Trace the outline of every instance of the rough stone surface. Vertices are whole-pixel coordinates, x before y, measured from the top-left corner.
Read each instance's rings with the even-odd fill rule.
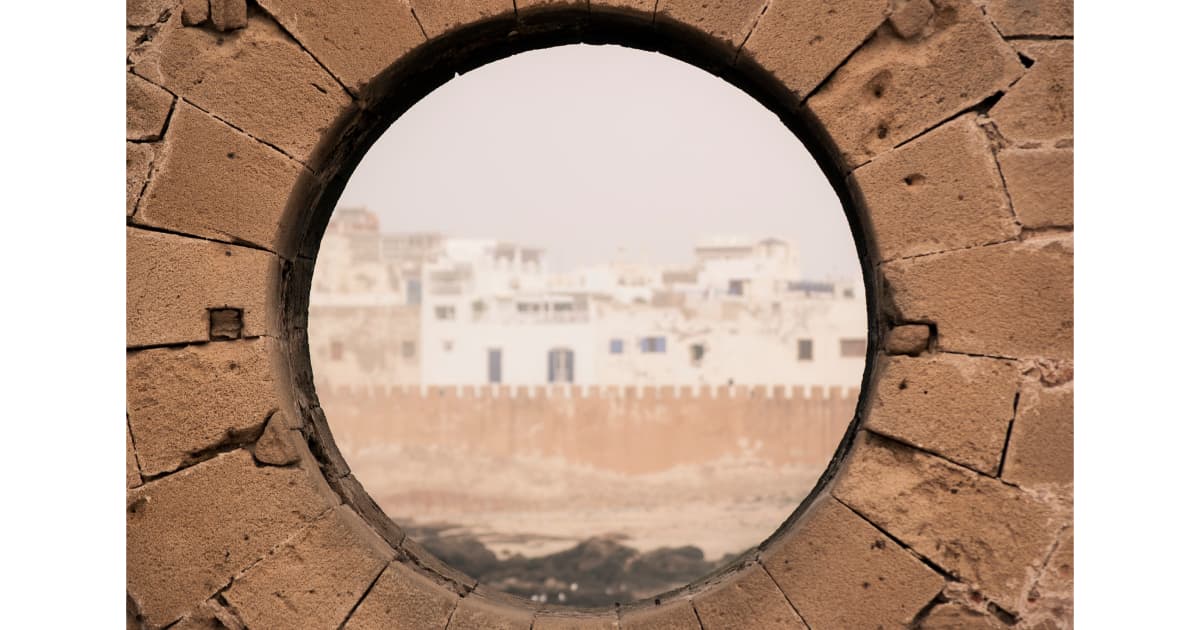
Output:
[[[238,616],[252,628],[336,628],[348,617],[355,605],[388,564],[393,552],[385,542],[374,535],[350,507],[342,505],[334,509],[306,530],[271,551],[267,557],[234,580],[224,596]]]
[[[256,340],[138,351],[127,355],[127,405],[130,425],[138,450],[144,474],[154,475],[173,470],[192,460],[195,454],[240,437],[244,440],[256,434],[267,418],[280,404],[274,393],[275,383],[270,369],[268,339],[262,338]]]
[[[961,605],[948,603],[936,606],[920,624],[917,628],[921,630],[1005,630],[1009,627],[998,620],[995,616],[965,607]]]
[[[260,0],[259,4],[271,15],[346,86],[353,91],[360,91],[370,80],[426,39],[407,2],[396,0],[355,0],[332,3],[321,0]]]
[[[1034,229],[1050,227],[1068,227],[1073,225],[1073,149],[1042,148],[1038,149],[1013,149],[1000,152],[998,159],[1017,218],[1024,227]]]
[[[533,618],[533,612],[493,601],[472,594],[461,599],[445,630],[530,630]]]
[[[1070,146],[1073,133],[1073,43],[1069,41],[1038,41],[1021,43],[1019,51],[1036,61],[1033,66],[989,112],[998,130],[1005,140],[1020,148],[1031,148],[1039,146]]]
[[[304,438],[299,430],[289,428],[287,420],[283,413],[274,413],[267,422],[262,434],[255,443],[252,450],[254,457],[258,462],[271,465],[284,466],[300,461],[300,455],[305,445]]]
[[[1017,367],[1012,361],[940,353],[926,358],[888,357],[879,364],[879,378],[867,411],[867,428],[940,455],[986,474],[996,474],[999,469],[1020,378]]]
[[[257,467],[247,451],[239,450],[224,454],[158,481],[148,483],[129,492],[127,514],[127,590],[146,620],[157,627],[175,620],[228,584],[231,579],[301,528],[334,505],[323,480],[298,468]]]
[[[650,20],[654,18],[657,0],[589,0],[589,8],[594,13],[610,13],[633,17],[638,17]]]
[[[390,628],[396,630],[423,630],[429,628],[445,628],[460,599],[457,594],[399,562],[391,562],[346,624],[346,630],[373,630],[379,628]]]
[[[268,252],[127,227],[127,323],[126,344],[131,347],[162,344],[207,341],[209,334],[209,309],[231,307],[243,309],[244,336],[258,336],[268,333],[268,296],[278,270],[276,259]]]
[[[659,0],[657,6],[656,21],[686,25],[706,33],[720,42],[729,49],[730,55],[740,48],[750,34],[761,14],[767,0]]]
[[[126,7],[127,25],[132,26],[148,26],[157,24],[164,16],[168,16],[176,0],[127,0]]]
[[[639,606],[621,614],[620,623],[621,630],[701,630],[699,622],[690,600],[682,600],[676,599],[657,606]]]
[[[742,50],[739,59],[756,63],[776,78],[799,98],[804,99],[859,46],[874,32],[885,19],[888,6],[887,0],[822,0],[818,1],[796,0],[773,0],[768,6]]]
[[[159,153],[155,175],[143,196],[137,217],[139,223],[228,242],[243,242],[274,251],[285,250],[289,234],[283,227],[294,182],[299,178],[303,167],[283,154],[193,107],[181,103]]]
[[[1007,610],[1014,610],[1028,592],[1038,569],[1051,550],[1062,515],[1053,508],[1021,490],[902,445],[862,433],[832,490],[837,498],[915,551],[969,584],[978,586],[984,595]]]
[[[452,29],[495,19],[504,20],[514,20],[516,16],[513,0],[410,0],[413,9],[426,35],[431,39],[442,35]]]
[[[317,147],[320,138],[340,116],[349,111],[351,102],[343,87],[270,19],[258,14],[250,16],[247,28],[228,33],[185,27],[176,19],[168,23],[152,41],[135,55],[135,72],[183,97],[200,108],[226,121],[254,137],[279,148],[298,160],[307,160]]]
[[[938,128],[900,148],[882,155],[854,172],[853,177],[861,189],[867,218],[882,261],[1014,239],[1019,233],[987,135],[977,124],[975,114],[967,114]]]
[[[1045,628],[1068,628],[1072,626],[1074,597],[1073,570],[1073,527],[1068,527],[1062,534],[1056,547],[1038,579],[1037,583],[1021,610],[1021,615],[1028,627]]]
[[[764,630],[780,628],[793,629],[807,627],[772,579],[761,565],[753,564],[736,577],[696,596],[693,602],[703,628],[707,630],[755,628]]]
[[[131,73],[126,73],[126,100],[127,106],[126,139],[138,141],[156,140],[162,135],[174,98],[169,92]]]
[[[127,218],[134,214],[157,150],[157,145],[146,143],[138,143],[126,142],[127,152],[126,188],[127,196]]]
[[[615,630],[619,627],[616,612],[600,613],[594,612],[584,613],[556,612],[554,613],[537,613],[533,621],[532,630]]]
[[[198,26],[208,21],[210,16],[208,0],[183,0],[181,17],[182,21],[185,26]]]
[[[892,4],[892,11],[888,19],[888,23],[895,32],[903,39],[908,39],[923,33],[930,24],[935,13],[935,6],[928,0],[894,0]]]
[[[209,0],[210,8],[210,18],[215,28],[220,31],[231,31],[247,27],[247,0]]]
[[[938,342],[940,350],[1008,357],[1072,358],[1073,349],[1073,239],[1069,236],[1057,236],[977,248],[892,262],[882,266],[886,290],[901,320],[937,322]]]
[[[905,40],[890,27],[881,29],[833,75],[826,85],[808,100],[809,107],[824,124],[848,167],[856,167],[882,152],[912,138],[943,120],[1006,88],[1022,74],[1023,68],[1016,53],[984,18],[980,9],[966,0],[937,0],[934,4],[936,11],[927,34]]]
[[[1074,2],[1070,0],[982,0],[987,14],[994,22],[1005,37],[1027,36],[1073,36],[1073,12]]]
[[[763,562],[767,570],[812,628],[856,628],[901,627],[906,625],[943,589],[943,578],[870,524],[827,495],[823,500],[813,504],[789,535],[764,555]]]
[[[245,625],[233,613],[217,602],[210,599],[201,604],[186,615],[177,623],[171,626],[171,630],[245,630]]]
[[[1032,382],[1022,388],[1004,466],[1003,478],[1022,487],[1030,487],[1047,484],[1073,484],[1073,447],[1074,443],[1073,424],[1073,383],[1049,389]]]
[[[127,443],[126,464],[127,488],[132,488],[142,484],[142,480],[136,454],[132,440],[132,437],[127,426],[126,436],[127,434],[126,445]]]
[[[517,15],[522,18],[547,10],[566,10],[589,11],[588,0],[514,0],[514,4],[516,8]]]
[[[924,352],[928,349],[931,334],[930,327],[924,324],[907,324],[896,326],[890,329],[886,335],[884,344],[887,354],[917,356]]]

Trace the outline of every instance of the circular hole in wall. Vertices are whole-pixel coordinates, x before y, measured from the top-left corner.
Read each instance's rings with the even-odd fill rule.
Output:
[[[867,350],[867,314],[861,267],[840,201],[805,146],[767,109],[737,88],[695,67],[662,55],[614,46],[574,45],[522,53],[456,77],[413,106],[375,143],[350,178],[321,242],[309,298],[309,343],[316,389],[339,449],[368,493],[414,540],[481,583],[539,602],[595,607],[652,597],[719,569],[772,534],[810,492],[853,418]]]

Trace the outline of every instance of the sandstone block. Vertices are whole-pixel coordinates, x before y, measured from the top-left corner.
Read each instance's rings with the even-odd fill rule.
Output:
[[[156,172],[140,203],[137,221],[144,224],[228,242],[244,242],[278,252],[289,247],[289,232],[284,227],[293,185],[301,175],[303,167],[293,160],[189,105],[180,104],[159,153]]]
[[[1035,60],[1034,65],[989,112],[999,132],[1006,140],[1020,148],[1031,148],[1041,146],[1069,146],[1073,135],[1073,43],[1069,41],[1039,41],[1022,43],[1019,51]]]
[[[238,449],[129,491],[127,515],[127,590],[147,621],[158,628],[175,620],[228,584],[231,578],[334,505],[322,479],[298,468],[257,467],[247,451]]]
[[[245,337],[268,334],[268,297],[279,273],[276,258],[268,252],[127,227],[127,345],[132,347],[163,344],[206,341],[209,337],[209,308],[242,308]]]
[[[133,447],[132,437],[127,426],[127,433],[126,446],[127,444],[126,464],[127,488],[132,488],[142,484],[142,480],[134,446]]]
[[[829,496],[812,505],[790,535],[764,555],[763,564],[810,626],[816,628],[866,628],[906,626],[943,589],[944,579],[870,524]]]
[[[868,220],[882,261],[1014,239],[1019,232],[1006,196],[1002,179],[986,133],[976,124],[976,115],[968,114],[942,126],[900,148],[882,155],[853,172],[853,178],[861,190]]]
[[[754,564],[733,578],[696,596],[692,601],[704,630],[755,628],[765,630],[781,628],[794,629],[807,627],[768,574],[760,564]]]
[[[741,52],[738,63],[753,62],[772,75],[800,99],[805,98],[884,22],[888,6],[887,0],[819,1],[795,0],[775,0],[769,3]]]
[[[1006,88],[1021,75],[1023,68],[1015,52],[985,19],[980,9],[966,0],[935,0],[935,13],[925,33],[906,40],[889,27],[882,28],[835,73],[823,87],[808,99],[808,106],[826,128],[849,168],[857,167],[880,153],[916,136],[952,115],[965,109]]]
[[[537,613],[533,621],[532,630],[615,630],[619,627],[616,612],[590,612],[584,613],[556,612],[554,613]]]
[[[286,416],[282,413],[278,412],[273,414],[267,422],[262,434],[255,443],[252,452],[255,459],[260,463],[281,466],[289,465],[300,461],[300,455],[303,449],[307,448],[303,436],[299,430],[288,428]]]
[[[174,0],[127,0],[126,5],[127,26],[151,26],[168,16],[174,4]]]
[[[515,20],[516,16],[513,0],[411,0],[412,7],[426,35],[431,39],[441,36],[453,29],[494,20]]]
[[[157,148],[155,144],[127,142],[127,181],[127,217],[133,216],[149,173]]]
[[[530,630],[534,612],[492,601],[474,594],[470,594],[461,599],[445,630]]]
[[[397,630],[423,630],[427,628],[445,628],[460,599],[457,594],[402,563],[391,562],[345,625],[346,630],[372,630],[378,628],[391,628]]]
[[[833,495],[921,555],[971,585],[976,585],[987,598],[1012,611],[1032,586],[1033,577],[1051,549],[1062,518],[1052,508],[1017,488],[907,447],[862,433],[835,483]]]
[[[171,626],[171,630],[245,630],[245,626],[233,613],[212,599],[206,601],[186,615],[177,623]]]
[[[947,604],[937,605],[923,621],[917,627],[921,630],[1007,630],[1007,626],[994,616],[956,604]]]
[[[1060,540],[1021,611],[1022,618],[1029,627],[1044,628],[1070,628],[1073,620],[1074,586],[1073,581],[1073,528],[1069,526],[1060,537]]]
[[[904,39],[909,39],[924,33],[926,29],[930,25],[935,14],[935,6],[928,0],[894,0],[892,4],[892,11],[888,19],[888,23],[898,36]]]
[[[182,23],[186,26],[198,26],[208,21],[210,16],[208,0],[183,0],[181,18],[182,16]]]
[[[268,356],[268,338],[249,341],[145,350],[127,354],[127,403],[130,426],[137,444],[144,474],[154,475],[173,470],[193,460],[194,455],[223,443],[253,437],[261,428],[265,420],[281,404],[274,393],[275,384]]]
[[[1073,226],[1073,149],[1040,148],[1023,150],[1017,149],[1001,151],[998,157],[1015,213],[1022,225],[1028,228]]]
[[[126,90],[127,118],[126,122],[127,140],[155,140],[161,137],[174,100],[170,93],[138,76],[131,73],[126,73]]]
[[[1073,0],[983,0],[986,13],[1005,37],[1031,36],[1073,36]]]
[[[247,5],[246,0],[209,0],[209,8],[210,18],[217,31],[231,31],[247,27]]]
[[[940,350],[1011,357],[1072,358],[1073,343],[1073,240],[1068,236],[1033,239],[897,261],[882,266],[886,288],[896,308],[899,319],[936,322]]]
[[[620,621],[621,630],[701,630],[698,619],[690,601],[677,599],[655,606],[640,606],[632,608],[629,612],[623,612]]]
[[[347,87],[356,92],[361,91],[369,81],[426,39],[407,3],[394,0],[356,0],[334,3],[317,0],[262,0],[258,3],[268,12]]]
[[[955,462],[987,474],[996,474],[999,469],[1020,377],[1014,362],[940,353],[927,358],[889,357],[881,362],[879,380],[868,409],[866,426],[871,430],[941,455]]]
[[[366,526],[348,506],[340,505],[307,529],[273,550],[263,560],[235,579],[224,596],[241,619],[253,628],[336,628],[349,616],[355,605],[388,564],[394,552]]]
[[[1022,388],[1002,475],[1005,480],[1026,487],[1048,484],[1073,484],[1073,383],[1049,389],[1032,382]]]
[[[325,132],[342,116],[350,111],[351,101],[342,86],[267,17],[251,14],[246,28],[228,33],[185,27],[178,17],[167,23],[154,39],[135,53],[134,71],[254,137],[280,149],[301,162],[310,159]]]
[[[917,356],[929,348],[931,332],[929,326],[922,324],[907,324],[896,326],[889,330],[885,338],[885,350],[890,354],[900,354],[912,356]]]
[[[720,41],[729,51],[731,57],[742,45],[746,40],[762,12],[766,0],[659,0],[657,5],[656,22],[675,23],[697,29]]]

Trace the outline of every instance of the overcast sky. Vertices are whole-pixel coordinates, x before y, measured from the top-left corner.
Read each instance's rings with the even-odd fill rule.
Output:
[[[858,277],[859,270],[849,229],[835,193],[806,149],[775,116],[740,90],[701,70],[663,55],[614,46],[574,45],[525,53],[487,65],[448,82],[404,114],[376,143],[350,179],[339,205],[365,205],[380,215],[384,231],[438,231],[453,236],[498,238],[546,248],[551,268],[560,270],[617,259],[688,264],[695,240],[708,235],[779,236],[797,244],[805,277]]]

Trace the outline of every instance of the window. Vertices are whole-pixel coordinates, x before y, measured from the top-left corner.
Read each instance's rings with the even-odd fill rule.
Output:
[[[866,348],[867,346],[866,339],[857,338],[851,339],[840,339],[840,351],[842,357],[862,357],[866,356]]]
[[[574,354],[572,350],[564,348],[554,348],[549,351],[548,356],[548,383],[574,383],[573,367],[574,363]]]
[[[502,382],[502,350],[498,348],[489,348],[487,352],[487,365],[488,383],[494,384]]]
[[[640,340],[640,348],[643,353],[664,353],[666,350],[666,341],[664,336],[655,336],[653,337],[645,337]]]
[[[744,294],[744,290],[745,280],[729,280],[728,293],[732,295],[740,296]]]
[[[609,350],[610,354],[622,354],[624,345],[622,339],[611,339],[609,343]]]
[[[401,356],[404,358],[412,358],[415,356],[416,352],[415,342],[412,340],[404,340],[401,344]]]
[[[813,340],[809,339],[799,339],[797,343],[797,359],[800,361],[811,361],[813,358]]]
[[[421,302],[421,281],[418,279],[407,279],[405,287],[405,302],[409,305],[419,305]]]
[[[330,347],[330,359],[334,361],[338,361],[342,360],[343,354],[343,344],[339,341],[332,341]]]
[[[702,344],[692,344],[689,349],[692,362],[697,364],[701,362],[705,354],[706,350],[705,346]]]
[[[452,321],[455,317],[455,310],[454,306],[446,305],[435,307],[435,318],[444,321]]]

